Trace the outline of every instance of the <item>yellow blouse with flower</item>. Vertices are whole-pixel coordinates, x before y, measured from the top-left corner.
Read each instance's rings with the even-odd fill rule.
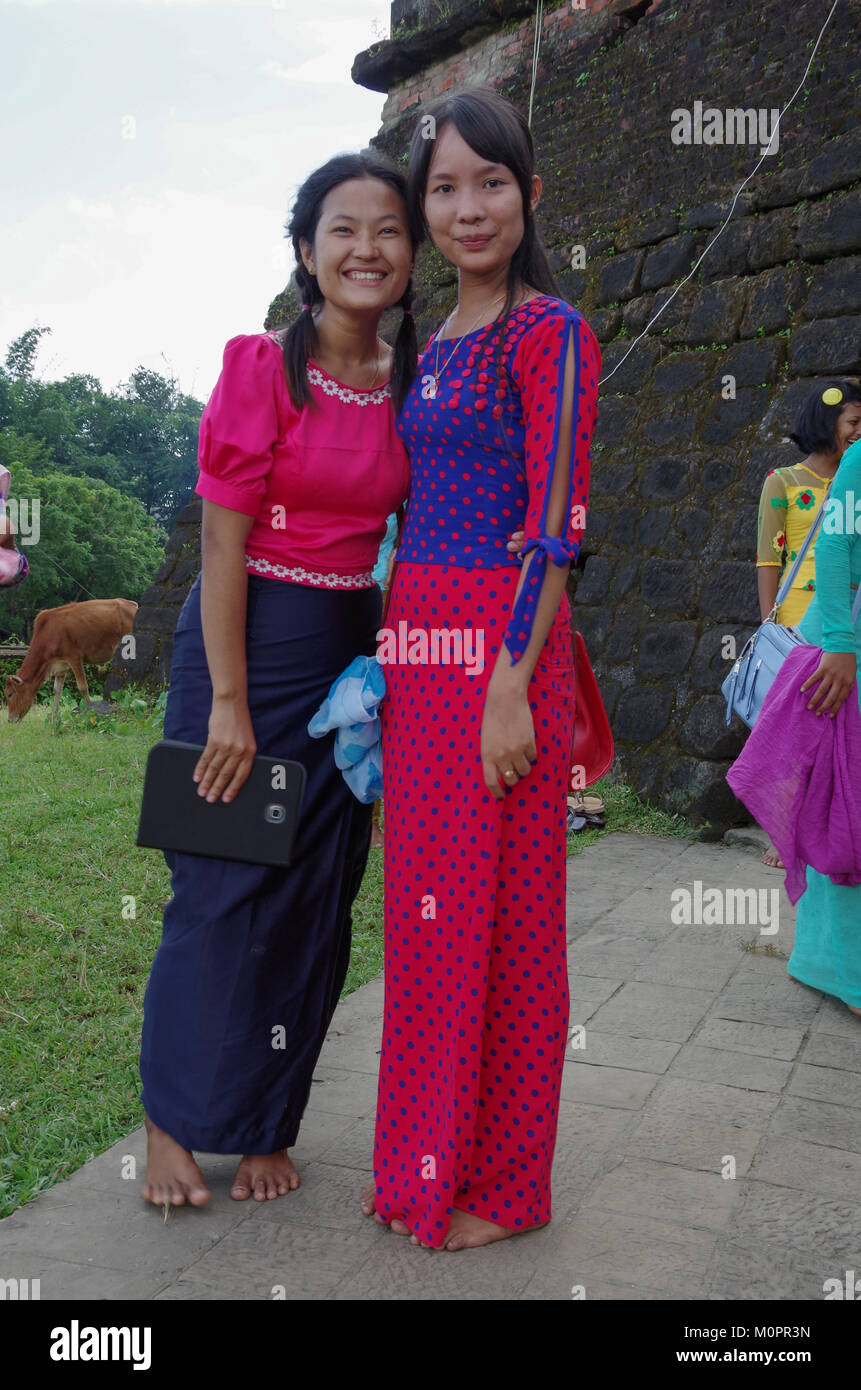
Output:
[[[821,504],[826,490],[832,479],[816,474],[807,464],[797,464],[771,470],[765,477],[760,499],[758,519],[757,567],[774,566],[779,568],[778,589],[788,566],[795,560]],[[777,610],[776,621],[781,624],[794,627],[803,617],[815,588],[815,538],[813,539],[788,594]]]

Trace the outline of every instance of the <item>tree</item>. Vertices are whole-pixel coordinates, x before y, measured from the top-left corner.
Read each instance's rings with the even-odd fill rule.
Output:
[[[27,579],[16,587],[0,590],[0,630],[29,640],[35,616],[41,609],[91,597],[125,597],[138,601],[162,558],[166,535],[146,513],[141,503],[100,481],[53,472],[32,471],[16,461],[9,497],[19,503],[19,514],[35,518],[34,504],[38,503],[38,539],[29,543],[19,527],[18,547],[25,551],[31,568]]]

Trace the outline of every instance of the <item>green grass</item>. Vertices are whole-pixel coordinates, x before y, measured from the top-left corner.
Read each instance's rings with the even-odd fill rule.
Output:
[[[123,696],[112,715],[98,716],[77,710],[77,696],[64,692],[58,730],[50,728],[50,696],[13,727],[0,712],[3,811],[0,823],[0,1217],[28,1201],[141,1124],[137,1065],[144,989],[160,935],[162,909],[170,895],[169,873],[160,852],[137,849],[134,843],[146,755],[161,733],[163,697],[156,708],[134,692]],[[383,851],[373,848],[354,914],[352,957],[345,994],[378,975],[383,967]],[[568,849],[574,854],[613,830],[690,836],[683,821],[643,806],[627,788],[604,783],[588,790],[605,796],[608,828],[571,835]]]

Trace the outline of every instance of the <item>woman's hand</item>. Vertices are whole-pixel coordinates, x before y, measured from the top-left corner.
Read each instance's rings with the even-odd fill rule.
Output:
[[[524,530],[516,530],[512,535],[507,544],[507,550],[515,554],[518,560],[522,560],[521,548],[523,543],[524,535]]]
[[[857,663],[855,653],[829,653],[823,652],[821,661],[818,667],[800,688],[802,693],[819,681],[818,688],[807,705],[807,709],[815,709],[818,703],[817,716],[828,712],[832,718],[852,692],[855,683]]]
[[[206,797],[207,802],[215,803],[223,792],[222,800],[227,804],[234,798],[250,774],[257,748],[247,701],[230,696],[222,697],[214,696],[209,722],[207,742],[193,773],[194,781],[199,783],[198,794]]]
[[[537,755],[532,716],[526,693],[518,691],[494,691],[491,683],[486,699],[481,730],[481,752],[485,784],[496,800],[503,800],[505,793],[503,788],[509,789],[530,772]],[[513,772],[516,776],[503,776],[507,772]]]

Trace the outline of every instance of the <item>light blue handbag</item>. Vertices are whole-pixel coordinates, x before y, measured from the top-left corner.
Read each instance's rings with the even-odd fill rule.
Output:
[[[830,483],[821,505],[798,554],[779,589],[772,609],[757,631],[749,639],[720,687],[727,701],[726,725],[730,725],[733,714],[737,715],[752,729],[765,698],[785,659],[796,646],[809,644],[796,627],[776,623],[776,613],[787,594],[822,518],[830,490]],[[861,587],[852,608],[852,622],[854,627],[861,604]]]

